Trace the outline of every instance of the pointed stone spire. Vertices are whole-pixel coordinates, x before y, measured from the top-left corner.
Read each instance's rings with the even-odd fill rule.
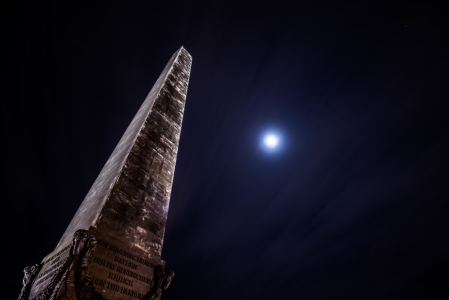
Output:
[[[18,300],[98,299],[111,300],[160,299],[161,292],[169,286],[175,272],[165,267],[165,263],[161,258],[161,253],[173,179],[192,59],[189,54],[182,46],[172,57],[150,92],[91,188],[54,251],[45,257],[41,263],[24,269],[23,287]]]
[[[80,229],[89,229],[91,226],[133,246],[141,249],[155,258],[160,258],[165,229],[177,154],[192,58],[182,46],[171,58],[121,139],[82,203],[60,241],[57,248],[61,246],[73,238],[73,234]]]

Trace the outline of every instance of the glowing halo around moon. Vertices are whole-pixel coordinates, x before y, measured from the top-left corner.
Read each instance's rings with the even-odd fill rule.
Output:
[[[278,147],[279,143],[280,140],[278,135],[271,133],[264,135],[263,142],[264,146],[269,149],[274,149]]]

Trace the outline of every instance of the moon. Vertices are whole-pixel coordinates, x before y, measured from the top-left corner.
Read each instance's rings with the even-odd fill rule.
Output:
[[[273,134],[266,134],[263,141],[265,146],[269,149],[275,149],[279,144],[279,138],[277,135]]]

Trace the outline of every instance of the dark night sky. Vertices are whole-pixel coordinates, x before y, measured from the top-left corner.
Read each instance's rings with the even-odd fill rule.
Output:
[[[448,293],[449,213],[448,180],[449,124],[444,101],[448,99],[447,14],[442,5],[430,2],[380,1],[261,3],[136,1],[16,1],[2,5],[2,95],[1,99],[2,213],[2,299],[16,299],[20,290],[23,266],[38,263],[55,247],[66,227],[171,55],[182,45],[194,56],[162,259],[177,273],[169,289],[163,293],[162,300],[287,299],[319,300],[324,299],[445,299]],[[282,133],[283,142],[280,150],[269,153],[260,148],[261,135],[269,129]]]

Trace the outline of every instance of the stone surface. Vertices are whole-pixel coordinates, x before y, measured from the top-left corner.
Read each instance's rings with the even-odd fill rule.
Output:
[[[191,64],[191,55],[182,47],[172,57],[123,136],[81,205],[60,241],[58,247],[64,244],[71,239],[74,232],[79,229],[87,229],[91,226],[105,230],[111,235],[121,240],[129,242],[135,247],[139,248],[153,256],[160,258],[168,210],[183,115]]]
[[[155,84],[90,190],[54,251],[44,258],[41,264],[25,268],[22,291],[19,296],[19,300],[130,300],[134,299],[155,300],[159,299],[162,291],[168,287],[175,272],[165,267],[165,262],[161,260],[161,253],[180,134],[191,64],[191,55],[182,47],[172,57]]]
[[[154,276],[153,271],[155,267],[160,262],[154,261],[150,262],[148,259],[148,254],[137,248],[128,247],[128,244],[121,241],[94,228],[91,229],[98,241],[97,247],[91,259],[92,263],[89,266],[89,271],[98,292],[108,299],[112,300],[125,299],[141,299],[151,288]]]
[[[96,228],[90,226],[90,230],[80,230],[88,238],[84,241],[76,237],[56,249],[44,259],[40,266],[35,266],[41,270],[34,280],[30,290],[29,298],[21,295],[20,299],[45,300],[89,299],[124,300],[143,299],[146,294],[148,299],[158,299],[163,289],[167,288],[175,272],[164,267],[165,263],[158,259],[150,259],[148,254],[140,249],[113,237]],[[83,297],[80,290],[89,290]],[[161,271],[172,277],[160,276]],[[79,295],[75,295],[77,289]]]

